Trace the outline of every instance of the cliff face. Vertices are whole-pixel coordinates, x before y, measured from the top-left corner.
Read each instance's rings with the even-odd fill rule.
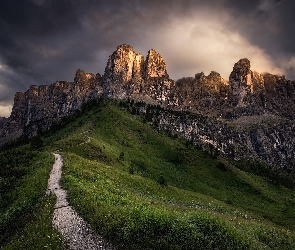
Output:
[[[171,87],[175,82],[169,78],[166,69],[166,65],[160,54],[154,50],[149,50],[146,59],[139,53],[136,53],[130,45],[120,45],[117,49],[109,58],[105,71],[103,79],[103,96],[108,97],[113,97],[122,99],[131,98],[145,101],[150,103],[154,103],[158,102],[162,104],[167,104],[167,99],[169,99]]]
[[[202,72],[197,74],[193,77],[183,78],[175,82],[168,75],[165,62],[159,53],[154,50],[150,50],[145,58],[139,53],[135,52],[130,45],[120,45],[109,58],[103,76],[86,73],[81,70],[77,71],[73,82],[67,82],[59,81],[51,85],[31,86],[29,90],[24,93],[16,93],[14,105],[10,118],[0,128],[0,145],[24,134],[30,137],[34,136],[38,130],[46,130],[55,122],[81,108],[83,104],[92,99],[99,97],[109,97],[123,99],[128,98],[154,105],[159,105],[165,108],[180,111],[188,111],[201,115],[202,119],[197,116],[181,116],[172,115],[168,112],[154,113],[153,120],[159,129],[163,129],[177,133],[186,138],[205,147],[210,144],[219,149],[223,155],[237,159],[245,157],[263,160],[277,167],[293,169],[295,160],[295,130],[294,126],[295,112],[293,105],[295,101],[295,82],[288,80],[282,75],[273,75],[268,73],[263,75],[251,70],[250,61],[245,58],[238,61],[234,66],[228,81],[223,79],[218,73],[213,71],[207,76]]]
[[[231,98],[230,101],[233,106],[241,107],[245,107],[249,105],[254,104],[257,100],[257,98],[264,89],[264,80],[263,76],[256,72],[252,72],[250,69],[250,61],[245,58],[238,61],[234,66],[233,70],[230,75],[229,80],[229,94]]]
[[[57,81],[54,84],[37,86],[33,85],[24,93],[19,92],[15,95],[13,108],[9,120],[3,129],[2,134],[3,139],[1,143],[17,138],[24,133],[28,136],[31,137],[37,133],[38,129],[44,131],[50,128],[53,123],[58,121],[63,117],[69,115],[82,106],[82,104],[101,95],[102,90],[100,89],[101,76],[86,73],[80,69],[76,73],[74,82]]]
[[[125,98],[136,89],[137,85],[132,82],[136,79],[136,82],[140,83],[142,81],[144,60],[142,55],[138,53],[135,53],[132,47],[128,45],[120,45],[117,49],[109,58],[105,71],[103,85],[103,95],[107,97]]]
[[[176,107],[179,106],[181,110],[186,110],[194,112],[200,112],[204,114],[217,114],[222,108],[227,101],[228,91],[228,82],[221,77],[219,73],[213,71],[207,76],[202,72],[195,75],[195,78],[182,78],[176,82],[176,95],[178,95],[178,103]]]
[[[179,114],[167,111],[149,110],[143,107],[144,113],[149,112],[149,117],[151,117],[151,123],[157,128],[161,130],[167,131],[172,134],[176,134],[184,138],[209,150],[211,145],[217,149],[222,156],[228,157],[234,159],[248,158],[263,161],[272,165],[275,169],[280,168],[295,173],[294,161],[295,157],[295,139],[294,134],[295,128],[295,124],[293,120],[281,120],[277,117],[266,115],[261,116],[243,117],[246,121],[238,119],[231,122],[226,122],[202,115],[195,115],[191,113],[187,113]]]

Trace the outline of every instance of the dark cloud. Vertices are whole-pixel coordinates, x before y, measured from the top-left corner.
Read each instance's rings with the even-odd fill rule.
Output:
[[[132,45],[135,50],[145,55],[150,47],[158,50],[167,63],[169,74],[175,79],[184,76],[191,76],[196,72],[214,70],[219,71],[226,79],[234,63],[242,57],[248,57],[257,70],[270,70],[278,68],[290,78],[295,78],[295,17],[293,13],[295,9],[295,2],[291,0],[253,0],[245,1],[223,0],[218,1],[210,0],[206,1],[196,0],[166,0],[162,1],[154,0],[147,1],[141,0],[74,0],[1,0],[0,8],[0,105],[12,103],[14,92],[19,91],[24,91],[32,84],[49,84],[57,80],[72,80],[76,69],[81,68],[94,73],[103,73],[108,57],[119,44],[126,43]]]

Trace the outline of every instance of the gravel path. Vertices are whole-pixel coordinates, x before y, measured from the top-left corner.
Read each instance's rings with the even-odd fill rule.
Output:
[[[53,227],[61,233],[63,237],[63,241],[65,245],[66,249],[75,250],[83,250],[90,249],[94,250],[99,249],[112,250],[116,250],[111,244],[106,241],[100,236],[95,233],[90,227],[77,213],[69,204],[67,200],[67,192],[61,188],[59,183],[61,178],[63,161],[62,157],[58,154],[54,154],[55,158],[55,162],[52,169],[48,183],[48,188],[46,193],[49,194],[51,193],[56,195],[57,199],[54,212],[53,219]]]

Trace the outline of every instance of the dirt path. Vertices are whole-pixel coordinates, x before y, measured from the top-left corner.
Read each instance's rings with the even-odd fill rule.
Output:
[[[114,250],[115,248],[111,246],[111,244],[106,241],[100,236],[95,233],[90,227],[77,213],[69,204],[67,200],[67,194],[66,190],[62,189],[59,183],[61,178],[63,161],[62,157],[58,154],[54,154],[55,158],[55,162],[52,169],[48,183],[48,188],[46,193],[49,194],[51,193],[56,195],[57,199],[55,206],[54,214],[53,219],[53,227],[59,231],[62,235],[64,244],[67,249],[76,250],[97,249]]]

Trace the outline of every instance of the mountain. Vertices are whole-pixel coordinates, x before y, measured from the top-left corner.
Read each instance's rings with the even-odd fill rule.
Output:
[[[165,62],[159,53],[151,49],[145,59],[140,53],[136,53],[130,45],[120,45],[109,58],[103,75],[87,73],[81,70],[77,71],[73,82],[67,82],[59,81],[51,85],[31,86],[29,90],[24,93],[16,93],[12,112],[6,125],[0,130],[1,138],[0,145],[24,135],[31,138],[39,131],[47,130],[63,118],[72,114],[90,100],[100,97],[108,98],[129,99],[142,102],[142,106],[137,108],[138,112],[148,113],[152,116],[150,121],[156,127],[181,136],[194,143],[209,149],[213,147],[223,156],[232,158],[236,160],[247,158],[268,163],[275,169],[283,169],[287,172],[294,173],[295,147],[294,124],[295,112],[292,106],[295,100],[295,82],[286,79],[284,75],[260,74],[251,70],[250,61],[245,58],[238,61],[234,66],[228,81],[223,79],[218,73],[213,71],[207,76],[201,72],[192,77],[184,78],[174,81],[168,75]],[[151,105],[159,106],[165,109],[158,111],[151,109]],[[180,112],[174,113],[168,110]]]

